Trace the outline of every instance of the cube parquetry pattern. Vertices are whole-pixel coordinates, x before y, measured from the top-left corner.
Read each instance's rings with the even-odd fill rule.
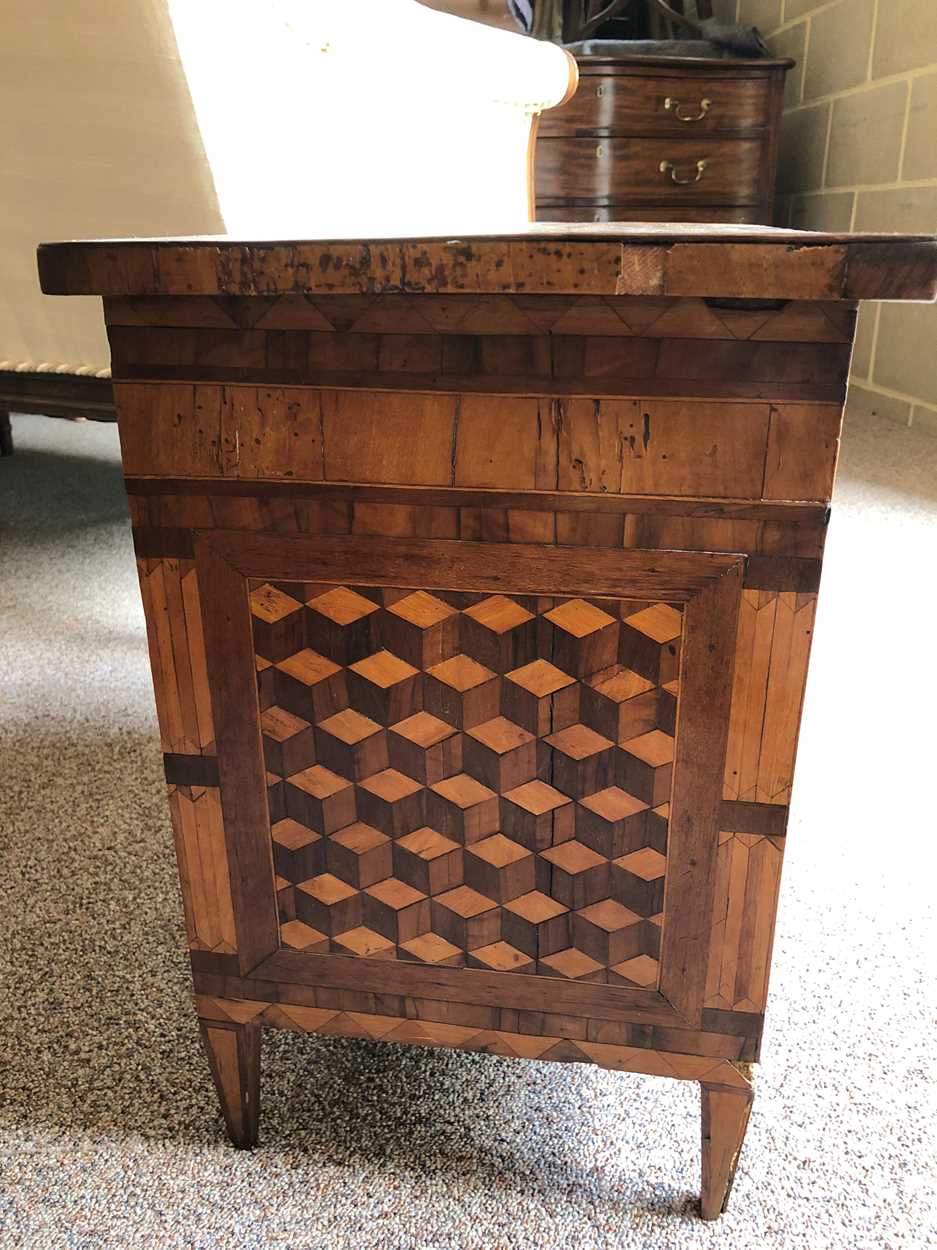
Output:
[[[658,980],[682,627],[680,611],[661,603],[325,584],[251,582],[251,605],[282,947],[312,953],[388,959],[653,988]]]

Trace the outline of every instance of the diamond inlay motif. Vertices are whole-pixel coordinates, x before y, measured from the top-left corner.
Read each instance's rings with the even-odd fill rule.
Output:
[[[369,959],[401,959],[433,965],[651,988],[657,986],[682,625],[681,612],[666,604],[319,584],[254,582],[250,590],[282,946],[291,950]]]

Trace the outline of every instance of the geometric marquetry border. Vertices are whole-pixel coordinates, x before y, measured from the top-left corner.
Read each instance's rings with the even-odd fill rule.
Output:
[[[231,869],[239,964],[243,976],[301,984],[421,993],[456,1001],[496,1002],[515,1008],[543,1008],[580,1014],[598,1011],[614,1018],[698,1025],[703,1004],[735,640],[744,556],[723,554],[574,548],[397,539],[262,535],[218,530],[200,532],[196,539],[196,562],[208,657],[226,841]],[[403,585],[509,594],[605,596],[683,604],[685,629],[671,809],[670,857],[677,870],[668,873],[659,990],[573,983],[560,986],[552,979],[470,969],[388,968],[391,961],[280,951],[248,593],[249,578],[386,586]]]
[[[507,1057],[566,1062],[588,1062],[607,1069],[702,1082],[709,1085],[746,1090],[751,1088],[751,1065],[742,1062],[558,1037],[531,1035],[369,1013],[246,1000],[229,1000],[208,996],[197,996],[196,1005],[200,1020],[241,1025],[250,1024],[322,1035],[385,1041],[402,1044],[446,1047]]]

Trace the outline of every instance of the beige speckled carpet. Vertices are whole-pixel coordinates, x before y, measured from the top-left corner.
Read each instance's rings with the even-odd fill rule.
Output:
[[[698,1102],[696,1086],[569,1065],[537,1064],[431,1050],[270,1033],[264,1044],[262,1146],[250,1155],[227,1147],[188,997],[183,938],[144,639],[113,427],[15,417],[16,454],[0,470],[0,1246],[27,1250],[288,1247],[292,1250],[514,1250],[685,1247],[884,1250],[937,1246],[935,1047],[937,680],[934,633],[937,568],[937,441],[880,423],[849,427],[830,542],[784,884],[767,1034],[755,1108],[729,1214],[712,1226],[697,1222]]]

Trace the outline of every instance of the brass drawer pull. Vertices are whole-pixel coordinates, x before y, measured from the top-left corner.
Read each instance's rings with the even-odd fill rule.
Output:
[[[707,160],[701,159],[695,163],[696,172],[695,176],[685,177],[679,176],[677,166],[671,161],[665,160],[660,163],[659,170],[665,174],[669,173],[671,182],[677,185],[691,185],[700,181],[707,166]]]
[[[699,110],[696,114],[681,112],[681,101],[667,96],[664,106],[666,110],[672,111],[675,117],[682,122],[688,123],[697,122],[703,120],[712,106],[712,100],[707,98],[700,99]]]
[[[599,144],[596,148],[595,152],[596,158],[601,159],[606,155],[606,150],[603,145]]]

